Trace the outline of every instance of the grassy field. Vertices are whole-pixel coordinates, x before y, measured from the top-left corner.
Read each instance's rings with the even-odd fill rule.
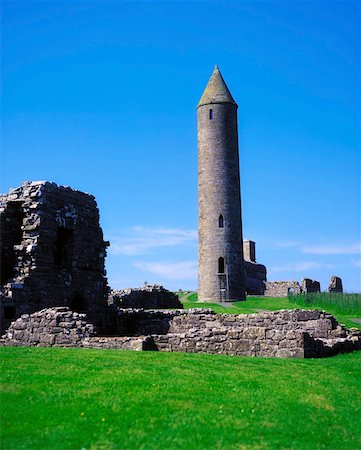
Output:
[[[242,314],[253,313],[265,310],[272,311],[282,309],[292,309],[296,308],[313,309],[322,309],[334,315],[340,323],[344,324],[348,327],[355,327],[361,329],[361,323],[351,320],[355,318],[361,318],[361,294],[343,294],[345,295],[334,294],[330,295],[326,294],[310,294],[307,296],[301,295],[282,298],[263,297],[261,296],[255,297],[249,296],[245,302],[233,302],[228,308],[215,303],[202,303],[197,301],[197,293],[189,293],[179,296],[185,308],[193,308],[200,307],[211,308],[216,312],[221,313]]]
[[[282,448],[305,449],[361,449],[361,352],[316,360],[287,360],[246,358],[214,355],[75,349],[43,348],[1,348],[1,449],[104,449],[274,449]]]

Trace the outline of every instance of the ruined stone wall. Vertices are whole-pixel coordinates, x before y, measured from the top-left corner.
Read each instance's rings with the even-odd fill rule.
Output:
[[[139,288],[128,288],[120,290],[112,290],[109,295],[108,300],[109,304],[122,308],[131,308],[158,309],[175,308],[182,309],[183,305],[179,300],[177,295],[170,291],[159,285],[146,285]]]
[[[328,291],[330,292],[339,293],[343,293],[343,287],[341,278],[340,278],[336,276],[332,276],[328,287]]]
[[[23,315],[13,323],[0,341],[0,345],[60,346],[127,350],[148,350],[217,353],[246,356],[287,357],[320,357],[361,348],[360,330],[347,330],[336,321],[332,315],[320,311],[292,310],[243,315],[216,314],[207,309],[154,311],[150,310],[118,310],[124,321],[132,322],[132,336],[103,337],[95,336],[95,330],[92,324],[87,323],[85,315],[70,311],[66,308],[49,308],[30,315]],[[129,333],[130,329],[123,329]]]
[[[316,293],[321,291],[320,284],[318,281],[313,280],[306,278],[302,278],[301,287],[301,292],[304,293]]]
[[[4,341],[9,345],[40,346],[60,346],[71,347],[82,346],[82,341],[87,338],[96,334],[95,328],[93,324],[87,323],[85,314],[70,311],[68,307],[56,307],[45,309],[31,314],[24,314],[19,318],[13,322],[3,337]]]
[[[274,281],[270,282],[265,282],[265,290],[264,295],[271,297],[286,297],[290,294],[297,294],[301,293],[301,288],[300,284],[296,281]]]
[[[244,265],[246,273],[246,289],[247,295],[264,295],[265,287],[265,282],[267,278],[267,273],[266,268],[264,265],[249,261],[244,261]]]
[[[108,291],[104,268],[106,248],[99,222],[99,214],[94,197],[66,186],[58,186],[53,182],[25,182],[21,187],[11,190],[8,195],[0,196],[1,228],[1,299],[0,310],[1,330],[5,330],[13,319],[25,313],[29,313],[53,306],[69,306],[78,312],[87,312],[89,319],[101,328],[105,318]]]

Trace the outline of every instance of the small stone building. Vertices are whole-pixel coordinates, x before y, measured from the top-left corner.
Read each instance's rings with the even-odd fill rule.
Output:
[[[1,331],[5,330],[14,319],[25,313],[31,313],[48,307],[59,306],[68,306],[74,311],[87,313],[88,319],[101,329],[105,320],[108,290],[104,267],[107,243],[103,239],[103,234],[99,224],[99,213],[93,196],[65,186],[58,186],[54,183],[43,181],[37,182],[26,182],[21,186],[0,197],[1,229],[1,280],[0,317]]]

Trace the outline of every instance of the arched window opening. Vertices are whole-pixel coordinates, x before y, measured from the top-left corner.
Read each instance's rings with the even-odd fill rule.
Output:
[[[224,219],[222,213],[219,217],[219,228],[223,228],[224,226]]]
[[[220,274],[224,274],[225,270],[225,265],[224,258],[222,257],[220,257],[218,261],[218,273]]]
[[[213,118],[213,109],[210,109],[209,112],[209,119],[212,120]]]
[[[84,296],[80,294],[76,294],[72,299],[70,303],[70,308],[71,310],[79,313],[83,313],[86,312],[86,302]]]

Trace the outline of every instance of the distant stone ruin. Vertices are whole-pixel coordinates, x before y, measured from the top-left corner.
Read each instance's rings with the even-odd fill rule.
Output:
[[[289,295],[296,295],[301,293],[301,287],[298,281],[273,281],[271,282],[265,282],[265,290],[264,295],[270,297],[286,297]]]
[[[338,293],[343,293],[343,287],[341,278],[340,278],[336,276],[332,276],[330,282],[328,289],[329,292]]]
[[[104,325],[108,291],[104,265],[107,243],[103,241],[103,234],[99,224],[99,213],[93,196],[67,187],[44,181],[24,183],[21,187],[12,190],[6,195],[0,196],[1,227],[1,282],[0,315],[1,332],[5,330],[13,320],[20,316],[53,306],[68,306],[74,311],[87,313],[89,319],[101,329]]]
[[[247,295],[264,295],[265,291],[265,283],[267,279],[267,271],[265,266],[256,262],[256,245],[254,241],[244,240],[243,242],[244,264],[246,275],[246,289]]]
[[[302,293],[316,293],[321,291],[320,284],[318,281],[313,280],[306,278],[302,278],[302,282],[301,289]]]
[[[113,305],[122,308],[132,308],[155,309],[176,308],[180,309],[183,308],[183,304],[179,300],[177,295],[160,285],[152,285],[146,284],[145,286],[138,288],[127,288],[119,290],[112,290],[109,295],[108,300],[109,305]]]
[[[299,310],[268,312],[244,315],[216,314],[209,309],[177,310],[149,310],[119,309],[118,313],[120,317],[118,335],[113,337],[98,337],[92,324],[87,323],[85,315],[70,311],[66,308],[50,308],[28,315],[23,315],[13,323],[0,341],[0,345],[6,346],[13,345],[100,348],[108,348],[122,350],[150,350],[171,352],[210,353],[246,356],[292,358],[324,357],[361,348],[360,330],[347,330],[338,323],[332,315],[315,310]]]

